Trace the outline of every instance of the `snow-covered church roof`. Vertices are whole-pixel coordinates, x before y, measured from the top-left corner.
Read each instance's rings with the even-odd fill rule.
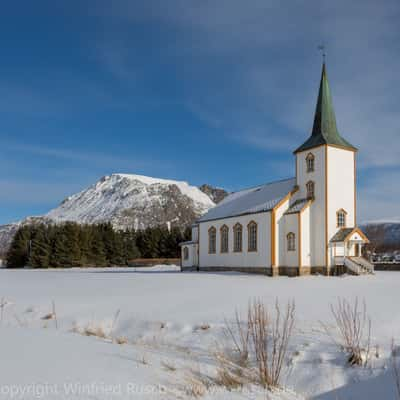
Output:
[[[215,207],[211,209],[204,215],[198,219],[198,222],[202,222],[237,216],[262,212],[269,211],[283,199],[288,193],[294,189],[296,182],[296,178],[289,178],[291,179],[282,180],[247,189],[233,193],[228,196]]]

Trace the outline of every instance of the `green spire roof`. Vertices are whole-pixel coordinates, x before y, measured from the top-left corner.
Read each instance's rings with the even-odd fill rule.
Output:
[[[324,144],[328,144],[335,145],[353,150],[357,149],[341,137],[337,129],[335,114],[328,81],[325,63],[323,63],[318,99],[314,119],[312,133],[308,140],[297,149],[296,148],[295,153],[302,151]]]

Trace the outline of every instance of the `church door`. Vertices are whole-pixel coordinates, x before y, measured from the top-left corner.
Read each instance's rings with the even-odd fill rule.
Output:
[[[357,242],[355,245],[355,255],[356,257],[360,257],[360,246]]]

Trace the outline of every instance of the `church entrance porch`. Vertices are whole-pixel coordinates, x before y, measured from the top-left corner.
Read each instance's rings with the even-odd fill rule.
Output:
[[[365,235],[358,227],[354,228],[343,228],[338,231],[331,240],[330,243],[331,258],[333,261],[334,270],[351,273],[358,275],[366,273],[373,273],[373,265],[368,261],[362,257],[362,249],[365,244],[369,243],[369,241]]]

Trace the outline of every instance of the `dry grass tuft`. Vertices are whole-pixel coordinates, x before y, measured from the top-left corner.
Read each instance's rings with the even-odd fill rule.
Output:
[[[83,329],[82,333],[87,336],[94,336],[100,338],[105,339],[108,337],[104,330],[101,326],[88,326]]]
[[[176,369],[175,365],[171,362],[166,361],[162,361],[161,364],[164,369],[170,372],[175,372],[176,370]]]
[[[336,305],[331,305],[331,312],[335,321],[335,325],[339,338],[339,343],[333,338],[335,342],[348,353],[348,362],[350,365],[367,366],[370,358],[371,326],[371,320],[367,313],[367,309],[365,300],[360,308],[357,297],[352,305],[348,300],[339,298]],[[323,325],[328,335],[332,338],[329,329]]]
[[[193,330],[194,332],[201,331],[206,331],[210,329],[212,327],[207,323],[202,323],[204,324],[196,325],[194,326]]]
[[[216,377],[214,380],[215,384],[222,386],[229,390],[233,390],[242,387],[246,384],[254,381],[254,376],[252,377],[251,369],[246,368],[241,366],[235,362],[232,362],[232,355],[227,357],[225,353],[216,353],[215,356],[217,360],[219,365],[217,369]]]
[[[205,331],[210,329],[210,325],[208,324],[203,324],[199,326],[199,329]]]
[[[127,338],[122,336],[123,337],[119,337],[115,338],[114,342],[120,345],[123,345],[128,343],[128,339]]]
[[[207,386],[205,386],[203,382],[199,380],[192,376],[188,376],[185,381],[185,394],[188,396],[197,398],[205,395],[207,391]]]
[[[138,361],[143,365],[149,365],[149,363],[148,359],[147,359],[145,354],[143,354],[141,359]]]
[[[51,320],[55,319],[55,315],[52,311],[51,313],[46,314],[40,319],[45,320]]]
[[[205,374],[201,373],[200,369],[196,370],[191,369],[184,377],[184,387],[183,385],[184,393],[189,397],[194,397],[196,398],[204,396],[210,388],[216,385],[215,380],[209,376]]]

